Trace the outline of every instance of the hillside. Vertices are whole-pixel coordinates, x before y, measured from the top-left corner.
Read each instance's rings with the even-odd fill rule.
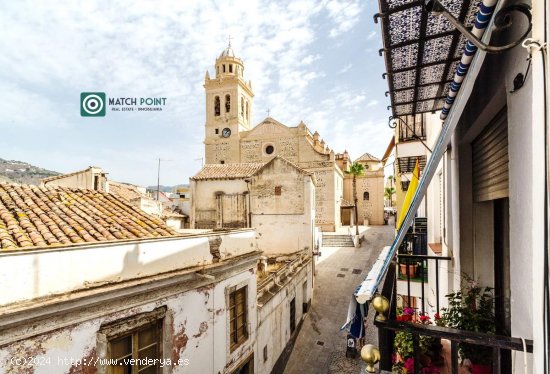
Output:
[[[22,161],[6,160],[0,158],[0,183],[5,182],[13,182],[23,184],[30,184],[37,185],[40,183],[40,179],[60,174],[60,173],[41,168]]]

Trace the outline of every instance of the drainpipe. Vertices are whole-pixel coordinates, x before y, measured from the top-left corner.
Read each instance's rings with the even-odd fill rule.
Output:
[[[250,186],[251,180],[247,179],[243,180],[245,181],[247,185],[248,199],[248,227],[251,228],[252,228],[252,220],[251,203]]]

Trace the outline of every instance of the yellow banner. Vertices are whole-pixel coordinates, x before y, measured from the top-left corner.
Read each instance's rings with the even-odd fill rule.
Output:
[[[413,171],[413,175],[408,188],[399,216],[397,223],[397,229],[399,229],[402,224],[409,209],[418,186],[419,178],[419,162],[417,158],[416,162],[415,167]]]

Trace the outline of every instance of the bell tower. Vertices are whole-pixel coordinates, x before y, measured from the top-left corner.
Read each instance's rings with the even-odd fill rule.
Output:
[[[254,96],[250,81],[246,82],[244,78],[244,66],[242,60],[235,56],[230,41],[227,47],[215,61],[215,77],[211,79],[208,71],[206,72],[204,85],[206,97],[205,148],[205,163],[209,164],[218,163],[240,163],[240,132],[251,130],[252,105]]]

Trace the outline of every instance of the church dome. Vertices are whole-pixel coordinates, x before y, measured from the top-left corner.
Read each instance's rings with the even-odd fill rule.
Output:
[[[234,59],[235,55],[234,52],[231,46],[231,44],[229,44],[220,55],[220,58],[225,57],[233,57]]]

